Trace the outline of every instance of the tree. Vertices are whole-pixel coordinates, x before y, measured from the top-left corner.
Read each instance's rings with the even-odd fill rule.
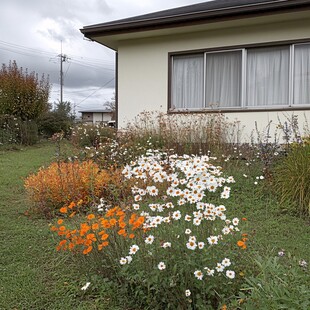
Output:
[[[38,76],[39,75],[34,72],[29,73],[27,69],[24,71],[22,67],[19,69],[15,60],[7,65],[3,64],[0,73],[0,114],[12,115],[23,120],[35,120],[43,114],[48,111],[49,107],[48,101],[50,89],[50,84],[48,79],[43,74],[40,80]]]
[[[74,116],[72,116],[71,111],[71,106],[70,102],[61,102],[59,101],[56,105],[55,109],[47,112],[39,118],[39,131],[48,137],[52,136],[55,133],[62,131],[67,135],[70,131],[71,126],[72,128]]]
[[[115,94],[111,99],[110,101],[106,101],[104,104],[104,107],[106,107],[111,110],[112,114],[112,120],[115,120],[116,116],[116,107]]]

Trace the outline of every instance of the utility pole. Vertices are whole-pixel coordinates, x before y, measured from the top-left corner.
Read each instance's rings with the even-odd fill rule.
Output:
[[[60,103],[64,102],[63,101],[63,86],[64,82],[63,71],[63,62],[65,62],[69,59],[68,58],[65,54],[62,53],[62,40],[61,43],[61,54],[57,56],[60,57]]]
[[[63,86],[64,82],[63,73],[63,62],[66,62],[68,59],[69,58],[65,55],[61,53],[61,54],[57,56],[60,57],[60,101],[62,104],[63,100]]]

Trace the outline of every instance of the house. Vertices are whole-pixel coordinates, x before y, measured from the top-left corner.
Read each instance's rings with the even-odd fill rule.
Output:
[[[89,109],[91,110],[87,110],[79,111],[82,115],[81,119],[83,123],[95,124],[108,125],[108,123],[112,121],[112,119],[113,111],[109,109]]]
[[[142,111],[160,111],[172,114],[221,112],[230,120],[238,119],[245,127],[248,138],[256,123],[259,130],[271,123],[274,130],[279,121],[284,121],[294,115],[298,117],[300,129],[305,126],[310,117],[310,0],[215,0],[114,21],[84,27],[81,31],[86,37],[116,51],[117,66],[117,123],[120,128]]]

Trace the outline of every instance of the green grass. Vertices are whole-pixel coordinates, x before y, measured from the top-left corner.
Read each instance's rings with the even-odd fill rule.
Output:
[[[42,165],[47,165],[54,159],[55,145],[46,143],[38,146],[29,147],[16,151],[9,151],[0,153],[0,265],[0,309],[33,309],[54,309],[106,309],[108,304],[106,292],[100,296],[96,293],[84,295],[80,288],[89,280],[88,276],[70,256],[64,253],[57,253],[54,248],[57,242],[52,234],[47,220],[31,218],[25,215],[25,211],[29,208],[23,188],[23,180],[29,173],[34,172]],[[103,293],[104,288],[100,288]]]
[[[29,209],[29,203],[26,198],[23,186],[23,180],[29,173],[37,171],[40,166],[49,164],[53,160],[56,148],[54,144],[46,143],[36,146],[28,147],[18,150],[0,152],[0,275],[0,309],[28,309],[38,310],[45,309],[127,309],[125,305],[117,306],[121,297],[114,298],[113,293],[115,289],[112,284],[96,275],[95,267],[87,265],[80,260],[66,253],[59,253],[55,251],[57,241],[54,234],[50,232],[49,221],[38,218],[26,216],[25,211]],[[250,179],[250,172],[254,178],[256,175],[243,165],[239,166],[232,164],[230,168],[231,174],[235,176],[237,183],[232,185],[231,197],[226,203],[228,217],[233,216],[246,217],[249,234],[249,249],[263,257],[276,257],[281,249],[299,259],[305,259],[309,264],[310,256],[309,242],[310,230],[309,220],[291,215],[262,184],[254,185],[254,179]],[[80,288],[88,281],[92,282],[90,289],[85,294]],[[249,177],[244,179],[242,173],[247,173]],[[299,283],[306,285],[310,283]]]

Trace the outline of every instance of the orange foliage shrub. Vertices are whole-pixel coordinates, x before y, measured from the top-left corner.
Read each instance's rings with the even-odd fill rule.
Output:
[[[52,163],[48,168],[41,168],[38,172],[27,177],[24,184],[28,195],[30,199],[35,205],[37,209],[45,214],[50,214],[60,208],[68,205],[72,202],[77,203],[80,205],[88,205],[92,202],[98,201],[104,194],[111,179],[111,174],[105,170],[101,170],[97,164],[91,161],[86,161],[84,162],[70,162]]]
[[[59,243],[56,249],[59,250],[65,250],[81,252],[86,255],[93,251],[95,249],[99,251],[110,245],[116,246],[115,239],[118,236],[123,239],[134,239],[137,230],[142,228],[145,218],[135,213],[127,212],[123,211],[120,207],[114,207],[106,212],[105,215],[101,216],[90,214],[86,217],[87,221],[79,224],[79,229],[72,229],[65,227],[63,219],[59,219],[56,226],[52,226],[51,230],[57,232],[62,239]],[[70,212],[69,208],[61,212]],[[74,212],[69,215],[71,218]]]

